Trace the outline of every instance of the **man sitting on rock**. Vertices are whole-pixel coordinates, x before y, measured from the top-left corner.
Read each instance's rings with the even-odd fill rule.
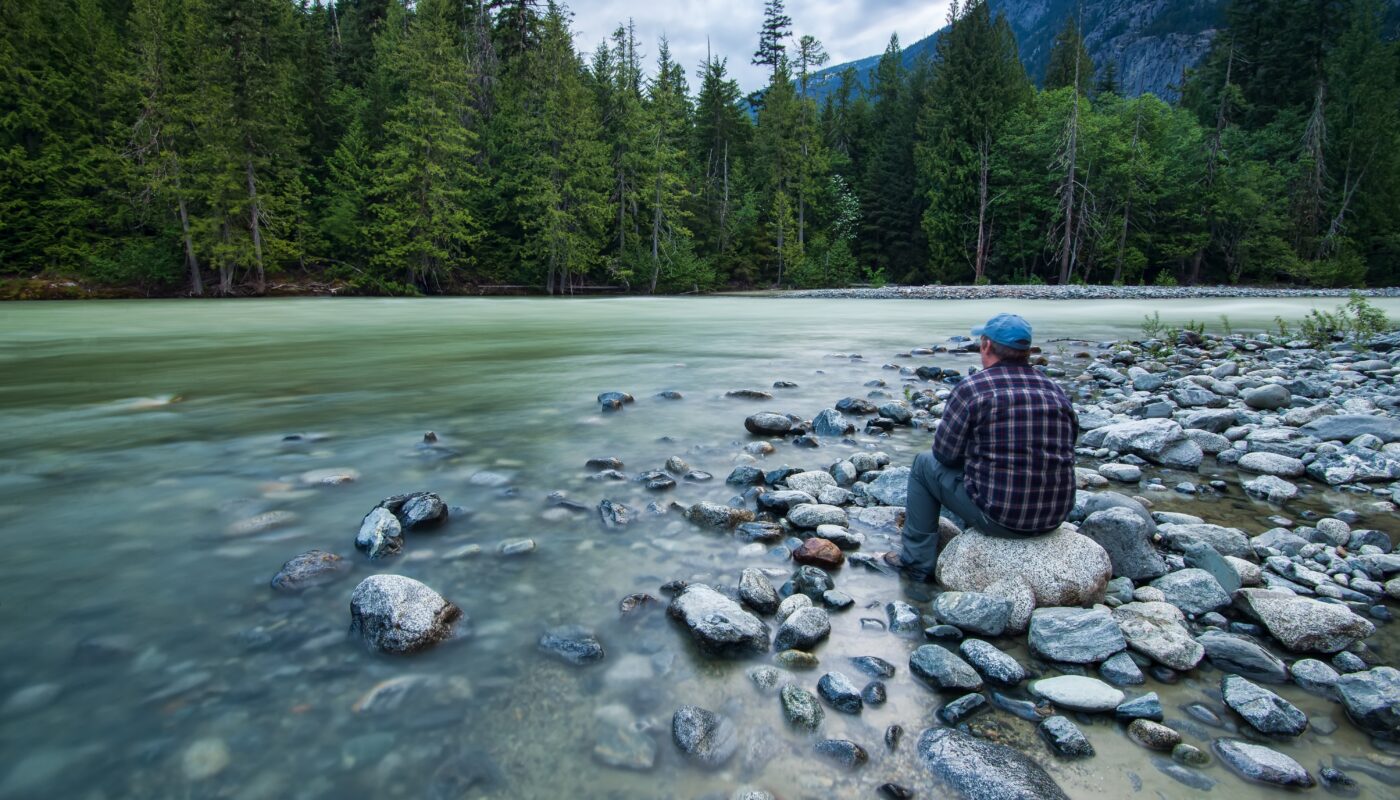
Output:
[[[1028,363],[1032,331],[1028,322],[1016,314],[1000,314],[971,331],[978,338],[983,369],[959,383],[947,400],[931,451],[916,456],[909,476],[902,553],[886,553],[886,561],[917,581],[933,582],[939,546],[939,516],[945,506],[968,525],[995,537],[1031,537],[1057,530],[1072,508],[1076,492],[1074,447],[1080,430],[1071,402],[1058,385]]]

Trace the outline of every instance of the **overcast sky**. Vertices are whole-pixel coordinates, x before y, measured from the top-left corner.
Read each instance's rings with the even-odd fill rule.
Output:
[[[707,42],[716,55],[728,57],[729,70],[746,92],[757,89],[767,80],[763,70],[750,64],[763,14],[764,0],[567,0],[573,13],[576,47],[588,54],[621,23],[634,19],[649,73],[653,72],[658,38],[666,34],[674,57],[685,65],[693,91],[697,88],[694,74],[705,58]],[[786,13],[793,19],[794,36],[809,34],[819,38],[831,56],[832,65],[883,52],[891,33],[897,32],[905,46],[942,28],[947,12],[948,0],[787,0]],[[789,53],[795,49],[790,41]]]

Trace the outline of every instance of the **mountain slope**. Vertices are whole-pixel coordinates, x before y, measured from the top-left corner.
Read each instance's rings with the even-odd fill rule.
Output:
[[[1098,71],[1111,63],[1116,65],[1122,92],[1130,97],[1149,92],[1173,100],[1184,70],[1196,64],[1207,53],[1217,29],[1223,19],[1228,0],[989,0],[993,12],[1005,15],[1016,36],[1022,61],[1037,85],[1043,77],[1055,37],[1077,6],[1082,5],[1082,27],[1085,44]],[[841,73],[848,67],[855,67],[862,87],[866,85],[879,59],[877,55],[825,69],[816,75],[814,93],[819,100],[838,86]],[[906,46],[903,54],[906,65],[933,55],[939,32]],[[1393,20],[1400,0],[1389,0]]]

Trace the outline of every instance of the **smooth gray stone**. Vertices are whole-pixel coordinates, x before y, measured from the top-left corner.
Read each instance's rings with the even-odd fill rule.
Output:
[[[964,592],[948,591],[940,594],[934,601],[933,612],[941,622],[952,625],[968,633],[986,636],[999,636],[1005,631],[1012,609],[1012,603],[1005,599],[977,592]]]
[[[863,701],[861,692],[847,676],[839,672],[828,672],[819,679],[817,689],[819,695],[838,711],[850,714],[859,713],[863,707]]]
[[[1109,612],[1099,609],[1086,609],[1062,607],[1036,609],[1032,614],[1029,629],[1029,643],[1031,651],[1040,657],[1055,661],[1082,664],[1097,663],[1126,648],[1127,643],[1118,625]]]
[[[973,668],[955,654],[937,645],[923,645],[915,650],[910,656],[910,668],[912,673],[930,687],[938,690],[981,691],[983,687],[983,680]]]
[[[1100,674],[1103,679],[1111,684],[1118,686],[1141,685],[1147,680],[1141,670],[1128,653],[1122,652],[1111,657],[1102,663],[1099,668]]]
[[[1337,681],[1336,692],[1354,723],[1363,730],[1381,739],[1400,742],[1400,670],[1387,666],[1380,666],[1364,672],[1357,672],[1344,675]]]
[[[1151,539],[1156,530],[1156,524],[1133,509],[1124,507],[1113,507],[1091,513],[1080,525],[1080,533],[1094,540],[1109,553],[1114,575],[1128,578],[1136,582],[1160,577],[1167,572],[1167,565],[1152,545]]]
[[[1143,719],[1158,722],[1164,721],[1164,711],[1156,692],[1150,692],[1139,697],[1124,701],[1115,708],[1115,717],[1120,720],[1128,720]]]
[[[1227,594],[1232,593],[1242,585],[1238,572],[1213,548],[1201,542],[1186,542],[1182,548],[1187,567],[1200,569],[1209,573]]]
[[[1218,756],[1236,773],[1248,780],[1267,784],[1305,788],[1314,785],[1312,777],[1304,768],[1290,757],[1269,748],[1235,739],[1221,738],[1213,742],[1213,747]]]
[[[1096,754],[1092,746],[1079,728],[1067,717],[1056,715],[1042,720],[1036,728],[1050,747],[1058,756],[1070,759],[1090,757]]]
[[[1225,703],[1261,733],[1280,736],[1298,736],[1307,729],[1308,719],[1302,711],[1278,695],[1237,675],[1225,675],[1221,683],[1221,692]]]
[[[1314,659],[1299,659],[1288,668],[1295,683],[1306,690],[1329,697],[1334,696],[1337,682],[1340,677],[1339,673],[1332,667],[1324,662]]]
[[[1166,596],[1166,601],[1190,614],[1199,615],[1228,606],[1231,601],[1230,596],[1210,573],[1202,569],[1188,568],[1164,576],[1153,581],[1150,586],[1161,590]]]
[[[779,651],[792,649],[801,650],[808,650],[828,637],[831,629],[829,615],[824,609],[813,607],[806,607],[798,610],[782,622],[773,642],[773,648]]]
[[[985,641],[974,639],[967,639],[960,644],[959,649],[963,657],[967,661],[989,682],[1006,687],[1014,687],[1027,679],[1028,674],[1025,668],[1011,656]]]
[[[1223,672],[1238,674],[1248,679],[1276,684],[1287,683],[1289,675],[1288,669],[1284,662],[1267,651],[1262,645],[1245,637],[1219,631],[1207,631],[1195,640],[1205,647],[1207,656],[1215,666]]]
[[[1116,709],[1124,700],[1123,692],[1097,679],[1085,676],[1063,675],[1038,680],[1030,684],[1030,693],[1044,698],[1058,706],[1071,710],[1089,713],[1100,713]]]

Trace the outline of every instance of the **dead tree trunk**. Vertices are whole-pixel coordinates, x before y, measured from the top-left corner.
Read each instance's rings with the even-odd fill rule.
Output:
[[[984,279],[988,250],[987,215],[989,203],[989,144],[985,136],[979,145],[979,190],[978,223],[974,276],[974,283],[979,283]]]
[[[254,251],[256,276],[255,289],[258,294],[265,293],[266,283],[262,247],[260,210],[256,187],[254,168],[250,158],[246,166],[247,184],[250,201],[250,228]]]

